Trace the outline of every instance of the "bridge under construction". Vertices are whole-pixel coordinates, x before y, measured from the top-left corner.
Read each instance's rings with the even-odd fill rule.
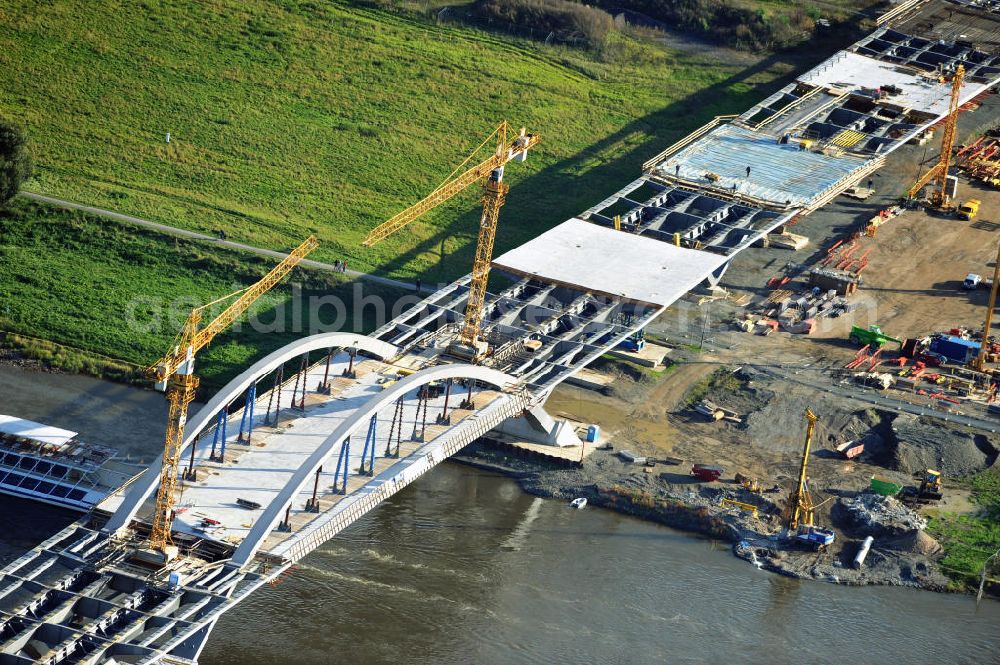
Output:
[[[492,352],[474,362],[462,362],[448,351],[463,337],[463,325],[475,278],[471,275],[444,287],[371,334],[325,333],[299,339],[249,366],[187,421],[179,451],[171,539],[180,554],[157,565],[134,554],[149,537],[165,460],[159,460],[84,517],[0,570],[0,665],[35,663],[195,663],[219,616],[443,460],[502,424],[553,447],[581,445],[571,427],[548,416],[543,405],[555,386],[637,333],[693,287],[717,282],[735,256],[864,179],[881,166],[886,155],[942,121],[949,109],[948,73],[965,67],[960,103],[968,104],[1000,81],[1000,51],[983,25],[1000,22],[989,12],[966,8],[948,21],[975,20],[980,40],[953,41],[920,32],[921,16],[943,3],[907,2],[875,32],[819,65],[742,115],[719,118],[645,163],[641,177],[590,209],[492,260],[492,268],[508,278],[502,290],[484,295],[481,331]]]

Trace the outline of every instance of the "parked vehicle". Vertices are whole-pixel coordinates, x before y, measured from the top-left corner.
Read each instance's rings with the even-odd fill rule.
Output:
[[[852,440],[841,444],[836,447],[837,452],[838,452],[846,458],[850,459],[860,454],[864,451],[864,442],[859,440]]]
[[[959,364],[966,364],[979,353],[980,347],[980,343],[973,340],[969,340],[953,335],[942,335],[931,340],[930,351],[943,356]]]
[[[918,354],[914,359],[914,360],[922,362],[928,367],[938,367],[947,362],[947,357],[942,354],[929,351],[925,351]]]
[[[902,347],[903,340],[892,337],[882,332],[880,326],[876,325],[871,325],[867,329],[856,325],[852,327],[850,334],[850,340],[859,346],[869,345],[875,347],[881,348],[888,342],[893,342]]]
[[[957,211],[957,215],[960,219],[967,220],[972,220],[978,213],[981,201],[977,199],[968,199],[959,206]]]
[[[724,470],[721,466],[701,464],[694,464],[690,473],[699,480],[705,482],[711,482],[719,479],[721,476]]]

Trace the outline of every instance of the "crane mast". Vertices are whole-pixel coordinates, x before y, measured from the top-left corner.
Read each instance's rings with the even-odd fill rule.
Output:
[[[371,231],[363,242],[363,246],[372,246],[476,182],[482,181],[484,189],[482,198],[483,210],[479,226],[469,294],[466,303],[464,323],[461,331],[459,344],[449,347],[450,352],[475,361],[483,355],[486,344],[479,339],[500,210],[504,203],[508,187],[503,181],[504,167],[511,160],[524,161],[530,148],[538,144],[540,137],[536,134],[528,134],[523,127],[515,138],[508,140],[509,125],[505,120],[441,185],[419,202],[394,216]],[[490,157],[459,173],[488,142],[496,137],[496,150]]]
[[[505,201],[505,196],[510,187],[502,181],[503,166],[492,172],[484,185],[483,210],[477,239],[476,252],[471,275],[470,289],[466,305],[464,323],[461,334],[461,343],[472,350],[473,355],[478,355],[477,346],[483,315],[487,288],[500,209]]]
[[[931,197],[932,204],[939,207],[943,207],[948,205],[950,198],[947,193],[947,179],[957,128],[958,112],[961,89],[965,73],[964,65],[959,64],[952,77],[952,84],[948,114],[946,118],[942,138],[939,161],[919,179],[910,189],[907,194],[907,198],[913,198],[928,182],[937,181],[937,187]]]
[[[998,286],[1000,286],[1000,245],[998,248],[990,294],[987,305],[987,309],[979,352],[973,361],[972,365],[974,369],[980,372],[986,371],[986,359],[987,353],[990,347],[989,339],[992,328],[992,320],[997,298],[998,290]]]
[[[795,531],[800,524],[810,527],[814,525],[814,508],[811,494],[808,487],[807,472],[808,460],[816,422],[818,417],[808,408],[805,413],[807,421],[807,427],[798,483],[795,491],[792,496],[790,508],[789,531]]]
[[[176,551],[171,552],[171,530],[180,455],[183,442],[188,406],[195,396],[200,381],[194,373],[194,360],[196,353],[247,311],[256,300],[280,281],[308,254],[318,246],[315,236],[310,236],[258,282],[248,288],[192,310],[185,322],[178,341],[171,352],[146,369],[147,375],[153,378],[157,389],[165,392],[168,403],[168,418],[160,478],[149,541],[150,548],[169,559]],[[234,297],[238,296],[225,310],[203,328],[199,328],[205,308]]]

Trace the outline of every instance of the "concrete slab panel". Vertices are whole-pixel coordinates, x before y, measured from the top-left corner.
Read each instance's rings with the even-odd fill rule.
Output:
[[[798,144],[779,144],[775,137],[733,125],[724,125],[717,128],[657,166],[658,170],[668,177],[678,176],[688,182],[711,184],[724,190],[791,207],[806,207],[867,163],[865,159],[848,155],[834,156],[800,149]],[[750,174],[745,173],[750,166]]]
[[[845,91],[855,91],[865,88],[873,89],[893,85],[901,90],[898,94],[890,95],[885,101],[901,106],[938,115],[948,114],[951,84],[938,82],[916,73],[912,69],[851,52],[842,51],[798,78],[803,83],[828,88],[835,88]],[[969,100],[982,93],[988,86],[966,80],[963,84],[961,95],[963,101]]]
[[[727,261],[728,257],[708,252],[679,247],[660,241],[592,224],[573,217],[531,241],[504,254],[493,261],[493,266],[510,273],[622,300],[660,306],[668,306],[696,286]]]
[[[61,447],[77,436],[75,432],[8,415],[0,415],[0,433],[26,438],[44,444]]]

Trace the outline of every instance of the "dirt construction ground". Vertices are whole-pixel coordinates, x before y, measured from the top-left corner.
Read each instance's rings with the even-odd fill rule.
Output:
[[[961,287],[965,274],[972,272],[991,278],[1000,236],[1000,191],[973,186],[963,181],[959,196],[979,198],[982,202],[982,216],[972,221],[961,221],[953,217],[920,211],[908,212],[883,227],[875,240],[870,258],[873,268],[866,277],[862,295],[870,296],[877,309],[874,319],[896,337],[918,337],[940,328],[961,327],[982,328],[989,289],[966,290]]]
[[[855,399],[849,391],[826,388],[853,385],[843,366],[858,350],[846,340],[850,326],[877,323],[893,336],[915,337],[960,326],[981,328],[989,290],[965,291],[960,284],[969,271],[991,277],[1000,237],[1000,192],[960,181],[958,199],[975,197],[982,201],[980,217],[972,221],[911,209],[882,226],[875,237],[858,240],[869,259],[854,314],[820,321],[815,334],[806,336],[780,332],[764,337],[737,331],[732,323],[746,312],[738,296],[767,297],[769,278],[786,275],[794,279],[786,288],[805,290],[804,272],[826,256],[827,247],[861,229],[864,222],[892,203],[937,159],[934,148],[909,145],[889,157],[886,166],[873,178],[877,196],[862,202],[843,197],[800,221],[792,231],[810,237],[810,246],[798,252],[775,248],[750,248],[733,261],[722,282],[733,297],[698,306],[693,298],[673,305],[646,333],[672,347],[669,357],[674,364],[661,374],[606,363],[598,369],[615,375],[608,396],[562,385],[545,406],[551,413],[598,425],[615,450],[629,449],[658,458],[680,458],[680,466],[657,465],[655,472],[623,464],[609,450],[595,453],[583,470],[538,481],[548,493],[582,491],[593,484],[624,483],[652,493],[715,507],[723,496],[760,504],[764,518],[734,517],[746,538],[774,536],[782,525],[781,511],[797,478],[805,430],[804,410],[811,408],[819,417],[809,470],[818,524],[834,527],[840,537],[831,552],[799,561],[771,551],[773,567],[791,574],[855,582],[906,583],[937,588],[943,579],[927,566],[939,548],[924,534],[901,542],[898,561],[883,562],[882,570],[854,576],[842,569],[856,549],[860,532],[845,520],[844,503],[854,500],[874,476],[904,485],[916,485],[921,470],[933,466],[944,471],[947,489],[944,503],[919,509],[926,515],[936,510],[957,513],[976,511],[966,490],[948,486],[948,480],[994,466],[1000,451],[1000,430],[972,429],[952,422],[952,414],[965,412],[966,406],[942,406],[929,397],[903,396],[903,401],[927,406],[929,415],[920,417]],[[959,127],[960,140],[1000,122],[1000,96],[991,95],[977,112],[964,116]],[[691,407],[703,396],[740,414],[740,422],[710,421]],[[714,463],[726,468],[722,481],[695,484],[688,472],[692,463]],[[738,471],[756,478],[775,492],[749,496],[731,480]],[[865,442],[864,454],[845,460],[833,448],[853,439]],[[990,418],[982,404],[977,417]]]

